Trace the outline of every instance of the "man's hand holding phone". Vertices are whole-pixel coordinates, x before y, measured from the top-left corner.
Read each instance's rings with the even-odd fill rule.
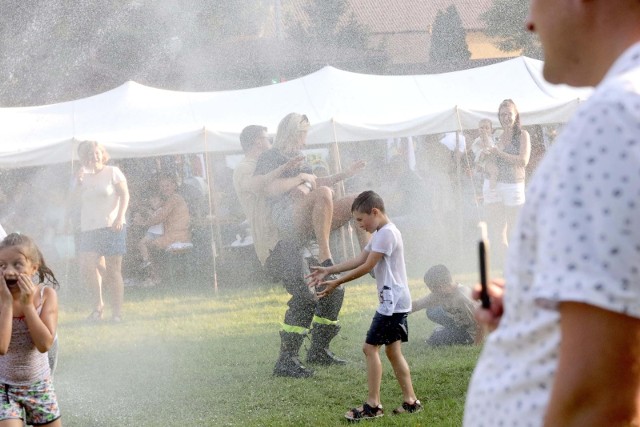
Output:
[[[490,307],[485,309],[480,306],[476,310],[475,317],[479,324],[483,326],[488,332],[495,330],[499,325],[503,312],[503,300],[504,286],[505,284],[503,279],[492,279],[487,285],[487,291],[490,302]],[[476,300],[480,300],[482,290],[482,286],[479,282],[472,291],[472,297]]]

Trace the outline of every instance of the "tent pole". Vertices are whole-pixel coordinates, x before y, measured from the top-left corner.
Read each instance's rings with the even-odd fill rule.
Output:
[[[471,166],[468,153],[465,146],[464,156],[464,160],[467,167],[470,172],[470,176],[473,193],[474,199],[474,204],[476,209],[476,213],[478,218],[478,221],[482,221],[482,218],[480,206],[478,202],[478,195],[477,188],[474,175]],[[456,106],[456,115],[458,122],[458,126],[461,132],[462,131],[461,118],[460,120],[459,111]]]
[[[207,176],[208,202],[208,220],[211,242],[212,263],[213,271],[213,278],[214,294],[218,293],[217,271],[216,260],[216,234],[214,230],[214,221],[217,225],[218,218],[215,214],[215,209],[213,204],[212,191],[215,184],[212,176],[213,172],[209,156],[207,136],[206,128],[203,128],[203,133],[205,161],[205,168]]]
[[[456,130],[456,136],[455,153],[454,158],[456,162],[456,172],[458,200],[458,240],[458,260],[464,259],[463,228],[464,216],[463,212],[464,204],[463,194],[461,164],[460,159],[461,155],[460,148],[460,134],[462,129],[458,106],[456,104],[456,116],[458,120],[458,130]],[[466,159],[466,145],[463,152]]]
[[[345,226],[340,228],[343,257],[346,259],[356,256],[353,238],[353,231],[350,220],[346,225],[346,233],[345,230]],[[341,159],[337,138],[334,118],[331,119],[333,137],[332,152],[332,156],[336,173],[342,172]],[[338,197],[344,197],[346,192],[345,190],[344,181],[339,181],[337,189]],[[348,251],[348,246],[350,246],[351,252],[349,255]],[[349,241],[350,245],[347,244],[347,233]]]

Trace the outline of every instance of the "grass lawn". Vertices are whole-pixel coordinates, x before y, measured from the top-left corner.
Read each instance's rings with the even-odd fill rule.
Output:
[[[59,363],[55,381],[65,426],[296,426],[300,425],[331,426],[347,424],[342,415],[351,407],[360,404],[366,397],[366,377],[362,343],[376,306],[375,283],[368,276],[348,286],[341,316],[342,332],[331,344],[335,353],[351,361],[346,367],[319,367],[312,379],[277,378],[271,374],[279,349],[278,332],[289,296],[280,285],[258,285],[244,289],[222,289],[216,294],[204,287],[185,289],[160,289],[126,288],[125,322],[92,324],[84,320],[90,310],[69,296],[74,292],[62,290],[59,329],[60,344]],[[382,402],[388,414],[374,422],[378,426],[461,426],[465,390],[480,348],[459,348],[427,349],[423,341],[433,328],[423,312],[410,315],[410,342],[402,347],[410,367],[416,391],[426,410],[416,415],[391,416],[391,410],[401,403],[401,394],[390,365],[383,354]],[[414,300],[427,292],[420,280],[410,282]]]

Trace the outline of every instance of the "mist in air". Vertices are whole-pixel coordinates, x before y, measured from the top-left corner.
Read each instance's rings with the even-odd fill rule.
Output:
[[[507,8],[498,0],[439,2],[376,0],[268,0],[186,1],[111,0],[95,2],[28,2],[13,0],[4,2],[1,15],[0,108],[54,104],[92,96],[115,88],[130,80],[152,87],[178,91],[201,92],[244,89],[287,82],[329,66],[358,73],[399,75],[440,73],[486,65],[523,54],[539,55],[535,41],[500,46],[503,33],[518,31],[521,5]],[[149,304],[163,312],[162,303],[177,304],[181,287],[210,291],[211,298],[218,298],[214,289],[266,287],[270,281],[262,272],[252,247],[250,232],[232,184],[233,169],[243,155],[238,142],[237,149],[223,152],[111,159],[126,175],[132,200],[127,215],[128,231],[127,254],[124,258],[125,300],[149,298]],[[127,406],[153,407],[157,396],[169,396],[172,388],[211,386],[200,378],[172,378],[171,371],[184,358],[169,347],[140,348],[122,336],[120,345],[130,348],[128,357],[110,357],[111,349],[98,349],[87,358],[74,352],[81,344],[65,341],[64,327],[79,327],[89,297],[78,272],[74,236],[78,231],[78,207],[70,199],[73,177],[79,167],[76,154],[69,153],[69,162],[0,170],[0,222],[8,232],[17,231],[35,237],[61,284],[60,310],[79,314],[61,318],[60,333],[62,346],[56,384],[62,408],[78,408],[98,426],[106,415],[127,419]],[[353,194],[372,189],[384,198],[389,216],[403,234],[408,275],[418,280],[430,266],[443,262],[456,274],[472,274],[477,270],[476,243],[479,236],[477,225],[482,218],[482,176],[476,172],[470,146],[478,135],[476,127],[457,133],[395,137],[346,143],[315,145],[305,152],[318,174],[335,173],[361,158],[368,163],[364,171],[334,189],[336,194]],[[135,224],[135,214],[144,211],[158,190],[153,178],[166,171],[175,175],[189,208],[193,246],[185,256],[167,260],[157,273],[160,279],[172,284],[158,292],[145,285],[146,273],[139,268],[142,261],[136,245],[147,229]],[[360,251],[353,229],[349,228],[332,233],[332,252],[337,262]],[[535,129],[539,149],[540,156],[554,129]],[[158,372],[161,386],[147,393],[144,375]],[[87,336],[109,333],[102,327],[81,332]],[[146,327],[145,322],[124,324],[124,330]],[[264,109],[278,100],[264,99]],[[62,412],[71,425],[74,415]],[[188,337],[197,346],[198,337]],[[271,332],[277,342],[276,327]]]

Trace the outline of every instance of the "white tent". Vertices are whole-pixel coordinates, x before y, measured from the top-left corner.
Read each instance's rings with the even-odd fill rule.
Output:
[[[115,158],[138,157],[197,152],[240,150],[238,136],[243,127],[249,124],[265,125],[274,133],[280,118],[293,111],[307,114],[312,124],[307,143],[318,144],[336,141],[358,141],[429,134],[475,128],[480,118],[491,118],[497,125],[497,107],[504,98],[511,98],[516,102],[524,125],[565,122],[591,90],[549,85],[541,76],[542,62],[524,56],[493,65],[437,75],[385,76],[358,74],[339,70],[328,66],[305,77],[274,85],[242,90],[214,92],[182,92],[150,88],[131,81],[105,93],[73,101],[43,106],[0,109],[0,167],[10,168],[67,162],[73,157],[77,141],[88,139],[100,141]]]

